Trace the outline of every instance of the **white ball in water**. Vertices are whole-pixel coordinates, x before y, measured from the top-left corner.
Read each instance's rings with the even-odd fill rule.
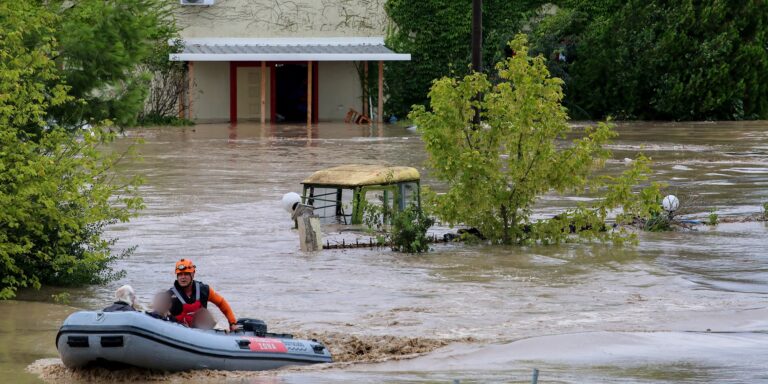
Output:
[[[284,194],[281,200],[281,205],[288,213],[292,214],[294,205],[301,202],[301,196],[293,191],[288,193]]]
[[[673,195],[668,195],[663,199],[662,203],[663,209],[670,212],[676,211],[679,207],[679,201],[677,197]]]

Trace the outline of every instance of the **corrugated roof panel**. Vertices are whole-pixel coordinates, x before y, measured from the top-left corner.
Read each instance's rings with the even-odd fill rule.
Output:
[[[318,39],[307,39],[308,43],[302,44],[296,39],[289,41],[282,42],[278,39],[253,39],[246,42],[241,39],[217,39],[213,41],[197,42],[192,40],[185,45],[183,52],[171,55],[170,59],[177,61],[248,61],[255,60],[278,61],[304,61],[308,60],[321,61],[383,60],[410,60],[410,54],[396,53],[384,46],[382,38],[379,43],[372,43],[368,41],[354,41],[346,42],[340,39],[335,43],[329,39],[331,43],[317,42]]]

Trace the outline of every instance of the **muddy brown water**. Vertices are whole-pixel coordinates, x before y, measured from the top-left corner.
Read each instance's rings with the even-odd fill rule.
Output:
[[[234,129],[224,125],[132,130],[114,146],[121,151],[133,137],[143,137],[143,161],[126,161],[118,172],[145,175],[146,211],[128,224],[111,227],[110,235],[119,237],[118,247],[138,246],[135,255],[116,264],[127,272],[125,279],[105,286],[72,290],[68,306],[53,304],[49,297],[58,290],[21,293],[20,301],[0,302],[0,377],[2,382],[190,382],[306,383],[443,382],[526,382],[533,367],[541,369],[541,382],[611,382],[634,383],[689,382],[756,382],[768,380],[768,310],[765,305],[768,291],[768,228],[761,222],[726,224],[686,232],[642,234],[639,246],[622,248],[600,245],[567,245],[552,247],[505,247],[438,245],[429,254],[413,255],[362,249],[301,254],[289,217],[278,205],[284,192],[299,191],[299,182],[314,170],[344,163],[383,163],[417,166],[422,172],[425,183],[438,186],[423,167],[425,154],[417,133],[398,127],[374,128],[326,124],[314,127],[241,125]],[[177,374],[158,374],[135,370],[117,373],[67,371],[55,359],[54,333],[63,319],[76,309],[97,309],[107,305],[116,286],[131,283],[144,303],[172,282],[173,262],[181,257],[192,258],[198,267],[198,279],[210,284],[230,301],[238,316],[263,318],[274,331],[311,335],[325,340],[343,363],[265,373],[200,372]],[[768,200],[768,122],[716,123],[620,123],[620,136],[612,145],[615,157],[608,165],[608,172],[618,172],[640,151],[654,159],[655,180],[667,182],[694,218],[703,218],[713,207],[722,216],[760,212],[761,203]],[[546,215],[583,198],[547,195],[539,204],[540,213]]]

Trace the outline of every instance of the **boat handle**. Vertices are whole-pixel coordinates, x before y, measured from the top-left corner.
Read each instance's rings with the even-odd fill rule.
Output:
[[[237,340],[238,346],[242,349],[249,349],[249,348],[251,341],[247,339],[239,339],[241,340]]]

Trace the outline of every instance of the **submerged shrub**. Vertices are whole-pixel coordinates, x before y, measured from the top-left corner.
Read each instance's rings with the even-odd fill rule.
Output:
[[[128,220],[142,205],[142,199],[136,195],[139,179],[123,180],[115,179],[110,170],[117,160],[116,155],[103,155],[98,146],[111,140],[112,135],[99,129],[85,134],[82,139],[75,139],[68,132],[58,129],[42,133],[37,140],[28,140],[19,131],[5,127],[0,130],[0,185],[0,299],[14,298],[17,289],[25,287],[39,288],[43,285],[67,286],[100,283],[120,277],[120,273],[113,270],[110,265],[114,260],[129,253],[132,249],[116,254],[112,251],[115,239],[105,239],[103,235],[107,225]]]
[[[716,208],[712,208],[709,212],[707,219],[707,224],[711,226],[716,226],[719,222],[719,216],[716,212]]]
[[[392,223],[390,239],[390,243],[393,250],[408,253],[419,253],[429,251],[429,240],[426,234],[428,230],[434,223],[434,219],[428,216],[424,211],[413,205],[401,211],[395,213],[392,218]]]
[[[445,77],[435,80],[429,95],[430,107],[416,106],[409,116],[420,129],[428,154],[428,164],[434,176],[449,185],[445,194],[427,193],[426,200],[441,221],[454,225],[463,224],[477,228],[487,239],[504,244],[557,243],[570,239],[572,233],[586,239],[624,241],[634,237],[622,227],[617,230],[608,230],[605,223],[609,213],[618,210],[617,223],[631,223],[637,218],[646,219],[661,210],[659,186],[654,183],[639,189],[638,184],[648,180],[650,160],[640,154],[620,176],[602,176],[594,174],[612,154],[605,146],[616,134],[610,124],[602,123],[578,133],[568,122],[567,110],[561,105],[563,96],[561,79],[550,77],[544,57],[529,57],[525,37],[519,35],[509,46],[517,54],[496,64],[499,83],[493,84],[485,74],[474,73],[459,79]],[[551,219],[535,220],[531,217],[534,204],[538,197],[551,191],[579,193],[587,191],[598,191],[603,196],[592,205],[580,205]],[[578,137],[565,147],[559,142],[574,134]],[[475,110],[480,110],[480,125],[474,122]]]

